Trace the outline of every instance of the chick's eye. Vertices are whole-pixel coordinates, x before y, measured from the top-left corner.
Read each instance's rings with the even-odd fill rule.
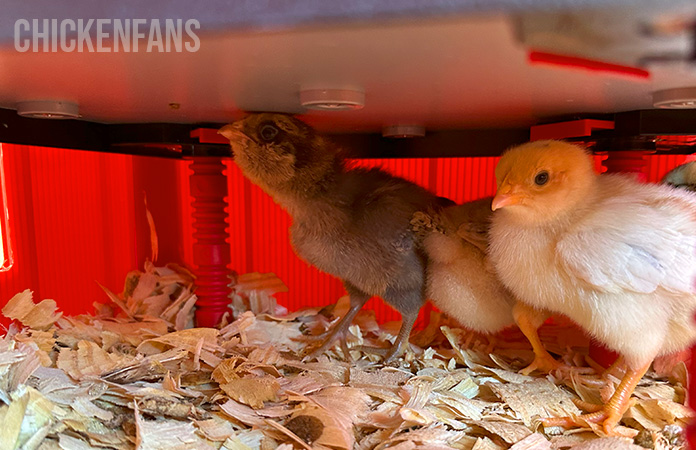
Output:
[[[262,139],[266,141],[270,141],[274,139],[278,135],[279,131],[275,126],[268,124],[264,124],[266,125],[262,125],[259,131],[259,134]]]
[[[549,178],[549,173],[545,171],[541,171],[543,172],[540,172],[536,175],[534,180],[535,184],[541,186],[547,183]]]

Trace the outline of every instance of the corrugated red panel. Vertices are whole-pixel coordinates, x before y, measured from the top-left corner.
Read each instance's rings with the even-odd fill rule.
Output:
[[[12,239],[15,255],[15,264],[11,270],[0,274],[0,305],[18,292],[30,287],[35,293],[35,298],[54,298],[65,313],[74,314],[89,310],[92,302],[105,299],[96,281],[120,291],[126,273],[134,267],[133,186],[131,157],[70,150],[10,145],[4,147]]]
[[[438,158],[433,160],[437,167],[435,189],[436,194],[449,198],[458,203],[474,200],[493,195],[496,189],[495,176],[495,167],[500,158],[494,157],[472,157],[470,158]]]
[[[411,158],[405,158],[401,159],[355,159],[351,160],[350,165],[357,167],[363,167],[367,168],[378,167],[392,174],[429,188],[430,186],[430,165],[436,159]]]
[[[230,159],[226,163],[228,178],[229,202],[230,241],[232,245],[231,250],[231,266],[239,273],[245,273],[251,271],[253,253],[250,246],[251,242],[250,230],[253,222],[253,217],[247,213],[247,203],[251,202],[249,186],[252,184],[241,174],[240,169]]]

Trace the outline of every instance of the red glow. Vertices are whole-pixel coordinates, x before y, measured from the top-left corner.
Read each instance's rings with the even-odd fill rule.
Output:
[[[34,290],[36,299],[54,298],[65,313],[76,314],[90,311],[93,301],[104,301],[104,295],[96,284],[96,280],[117,292],[121,291],[126,272],[142,266],[149,253],[149,234],[142,198],[145,191],[159,233],[161,261],[177,261],[189,265],[192,261],[192,232],[188,162],[150,158],[4,144],[8,207],[12,213],[9,221],[15,258],[12,270],[0,273],[0,307],[16,293],[27,288]],[[241,273],[253,271],[276,273],[289,287],[289,292],[277,294],[280,303],[292,310],[305,306],[317,306],[332,303],[345,293],[339,280],[308,265],[295,255],[289,243],[288,230],[290,218],[271,198],[245,179],[233,161],[227,160],[228,187],[229,239],[231,246],[231,268]],[[476,158],[388,159],[366,159],[353,161],[358,166],[379,167],[425,186],[437,194],[461,202],[492,195],[495,191],[494,171],[498,157]],[[651,181],[658,181],[669,169],[695,157],[680,155],[652,155],[647,157],[646,177]],[[367,306],[375,310],[378,321],[399,320],[398,313],[378,299],[372,299]],[[602,156],[596,156],[596,166],[601,166]]]
[[[645,79],[650,78],[650,73],[646,70],[635,67],[621,65],[583,58],[578,57],[561,55],[538,51],[530,51],[528,57],[529,63],[546,64],[565,67],[584,69],[591,71],[612,73]]]

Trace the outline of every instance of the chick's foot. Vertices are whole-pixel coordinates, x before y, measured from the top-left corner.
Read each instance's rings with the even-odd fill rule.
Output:
[[[528,375],[535,371],[540,371],[546,373],[561,369],[567,370],[571,370],[571,367],[557,361],[547,353],[543,352],[544,353],[535,354],[535,357],[532,363],[518,372],[523,375]]]
[[[304,362],[318,359],[323,354],[334,346],[337,340],[345,357],[345,358],[349,360],[351,359],[348,346],[346,341],[348,328],[350,324],[349,322],[347,327],[341,327],[341,322],[337,326],[327,332],[320,335],[302,339],[308,342],[318,342],[322,343],[319,347],[313,350],[303,358]]]
[[[402,356],[405,350],[408,345],[408,338],[412,327],[412,323],[408,328],[408,332],[403,338],[402,335],[404,331],[403,325],[398,338],[397,339],[394,344],[387,352],[384,359],[384,364],[390,364],[392,363],[401,356]]]
[[[418,314],[418,310],[409,310],[405,311],[402,311],[402,325],[393,345],[388,349],[386,351],[383,362],[386,365],[392,365],[396,362],[398,358],[402,356],[409,344],[409,337]]]
[[[334,328],[319,336],[311,340],[323,341],[320,347],[314,350],[302,359],[305,361],[316,359],[332,347],[337,339],[339,340],[344,356],[347,360],[351,359],[350,353],[346,341],[351,323],[355,317],[365,304],[369,297],[364,295],[351,295],[350,303],[350,307],[345,315]]]
[[[531,345],[535,356],[533,362],[528,366],[520,371],[521,374],[528,375],[537,370],[546,373],[559,369],[563,367],[568,367],[554,359],[545,348],[538,334],[538,329],[550,315],[548,311],[536,310],[518,301],[513,308],[513,313],[515,321],[522,332],[527,338]]]
[[[624,377],[611,398],[601,410],[575,417],[548,418],[542,420],[542,424],[546,427],[556,426],[566,428],[571,428],[576,426],[583,427],[590,423],[602,424],[602,428],[604,433],[609,436],[616,436],[623,435],[616,428],[625,413],[631,405],[631,396],[636,386],[650,366],[650,363],[642,368],[637,370],[628,369]]]

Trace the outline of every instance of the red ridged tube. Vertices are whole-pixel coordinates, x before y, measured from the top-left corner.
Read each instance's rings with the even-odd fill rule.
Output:
[[[196,292],[197,298],[196,325],[200,327],[214,327],[218,325],[223,315],[228,311],[230,289],[228,285],[230,283],[228,266],[231,260],[226,207],[228,192],[227,178],[224,173],[225,165],[219,157],[192,157],[190,183],[193,211],[193,253],[194,273],[196,277]]]

